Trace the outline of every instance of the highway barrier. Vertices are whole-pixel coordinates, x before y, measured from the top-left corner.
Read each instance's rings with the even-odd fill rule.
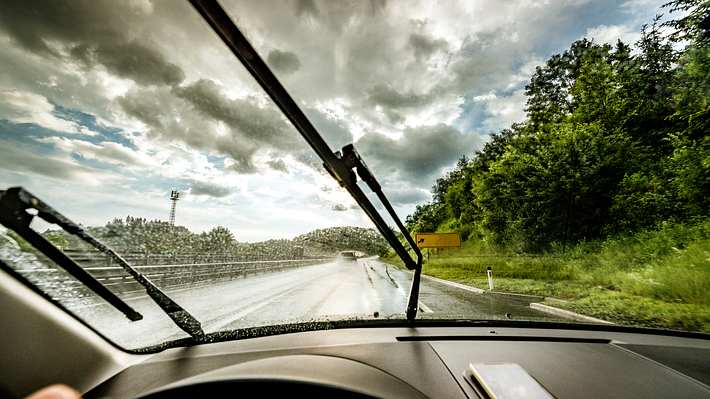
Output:
[[[225,255],[197,255],[151,254],[121,254],[133,267],[162,289],[169,290],[177,288],[209,284],[241,278],[256,274],[274,272],[333,261],[332,257],[302,257],[298,259],[265,259],[245,260],[241,257]],[[47,267],[16,270],[22,275],[56,299],[62,302],[94,298],[96,296],[62,269],[54,266],[52,262],[40,257],[41,263]],[[139,284],[121,267],[110,262],[108,258],[100,254],[74,251],[64,251],[73,259],[98,280],[114,292],[124,296],[136,292],[144,292],[143,287]]]

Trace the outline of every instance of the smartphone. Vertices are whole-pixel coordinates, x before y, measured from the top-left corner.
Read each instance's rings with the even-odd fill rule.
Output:
[[[492,399],[554,399],[554,396],[549,393],[540,383],[527,373],[520,365],[512,363],[504,363],[500,364],[469,364],[469,368],[466,377],[476,390],[486,395]]]

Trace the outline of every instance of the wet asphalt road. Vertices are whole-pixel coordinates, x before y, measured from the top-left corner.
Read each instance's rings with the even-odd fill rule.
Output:
[[[255,275],[210,285],[167,291],[173,299],[196,317],[207,333],[221,330],[315,320],[334,319],[356,316],[361,318],[388,317],[403,318],[408,298],[411,280],[411,273],[386,265],[373,257],[354,261],[341,261]],[[470,319],[519,319],[552,320],[550,316],[530,308],[529,304],[535,298],[515,297],[483,293],[474,293],[422,278],[419,318]],[[127,302],[143,314],[145,319],[131,323],[121,314],[106,305],[77,309],[77,313],[110,339],[122,346],[129,348],[143,347],[186,336],[143,294],[126,298]]]

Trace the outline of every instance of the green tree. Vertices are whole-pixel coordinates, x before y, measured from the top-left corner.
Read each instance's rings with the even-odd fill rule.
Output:
[[[710,44],[710,2],[706,0],[675,0],[668,3],[664,4],[663,8],[667,8],[672,12],[680,12],[683,17],[669,21],[663,24],[674,29],[671,39],[675,41],[691,41],[697,44],[705,46]]]
[[[562,53],[554,55],[542,66],[538,66],[525,90],[527,101],[526,111],[531,124],[537,127],[550,123],[560,122],[574,110],[574,104],[571,98],[570,92],[575,82],[582,64],[582,58],[585,53],[598,46],[585,38],[574,42],[569,49]]]
[[[598,122],[608,129],[616,128],[620,104],[618,93],[620,86],[616,70],[620,67],[613,62],[628,62],[623,53],[618,57],[614,57],[609,45],[591,48],[582,55],[577,78],[571,88],[570,93],[574,102],[575,109],[572,115],[572,120],[579,123],[591,123]],[[622,46],[619,50],[625,53],[626,49]]]
[[[681,11],[681,17],[661,24],[659,16],[642,28],[641,37],[633,47],[619,40],[614,46],[596,44],[586,38],[572,43],[569,49],[553,56],[536,69],[526,89],[528,120],[492,135],[484,147],[437,181],[433,188],[432,202],[418,206],[407,219],[408,227],[418,231],[435,231],[445,223],[462,231],[475,231],[490,235],[495,241],[520,244],[521,248],[541,248],[554,241],[569,242],[600,237],[606,234],[639,229],[668,220],[685,220],[710,216],[710,28],[710,3],[706,0],[675,0],[664,6],[672,11]],[[668,37],[662,27],[671,27],[675,31]]]
[[[206,232],[201,233],[198,238],[199,244],[199,251],[203,253],[208,253],[212,252],[217,253],[225,253],[231,251],[235,242],[235,238],[229,229],[221,226],[217,226]]]
[[[553,241],[567,242],[601,236],[608,217],[612,196],[623,173],[624,151],[626,144],[623,136],[608,133],[596,124],[567,124],[554,125],[550,132],[518,137],[510,146],[501,159],[493,163],[490,171],[474,187],[478,204],[482,211],[484,225],[501,241],[517,240],[529,247],[537,247]],[[520,141],[527,142],[519,146]]]
[[[710,46],[701,46],[695,43],[687,47],[679,59],[678,66],[676,71],[673,92],[675,111],[672,115],[672,120],[681,125],[683,135],[691,140],[700,140],[707,135],[710,130]]]
[[[445,205],[440,202],[433,202],[431,203],[421,204],[416,206],[414,212],[405,219],[405,223],[408,230],[418,232],[434,232],[445,219],[446,215]]]

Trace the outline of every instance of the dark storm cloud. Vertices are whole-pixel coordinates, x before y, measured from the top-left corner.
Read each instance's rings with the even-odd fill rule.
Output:
[[[256,98],[232,99],[225,96],[215,82],[208,80],[200,80],[187,86],[139,89],[130,91],[116,100],[125,113],[139,120],[148,126],[150,136],[169,142],[178,140],[197,150],[216,151],[234,161],[229,168],[240,173],[257,173],[257,168],[253,160],[255,153],[260,150],[273,150],[277,153],[292,154],[303,163],[315,167],[321,166],[311,161],[310,152],[305,143],[277,109],[266,106],[258,106]],[[287,168],[282,160],[273,160],[267,164],[270,168],[286,172]],[[219,123],[226,128],[226,132],[217,130]]]
[[[204,79],[185,86],[178,86],[171,89],[156,89],[133,91],[117,100],[125,112],[153,128],[151,133],[165,139],[178,138],[196,149],[215,149],[221,153],[230,156],[236,163],[230,168],[243,173],[252,173],[257,171],[252,159],[258,149],[273,149],[278,153],[294,155],[298,161],[317,170],[322,170],[321,162],[298,133],[274,106],[258,106],[256,98],[232,99],[225,96],[216,82]],[[331,145],[338,148],[352,141],[352,135],[341,121],[314,108],[304,108],[304,111]],[[228,134],[217,134],[211,125],[203,122],[223,123],[229,130]],[[288,172],[283,160],[273,160],[266,164],[273,169]]]
[[[433,99],[432,93],[422,94],[418,94],[410,92],[400,92],[388,85],[378,84],[369,90],[368,95],[369,102],[393,109],[397,109],[421,106],[430,103]]]
[[[369,18],[377,18],[385,16],[387,5],[387,0],[351,1],[333,1],[297,0],[295,3],[295,15],[300,18],[299,22],[306,22],[323,27],[333,32],[341,32],[347,29],[353,19],[362,17]],[[273,3],[263,2],[268,5],[270,14],[276,14],[274,11]],[[287,18],[292,19],[293,14],[289,13]],[[283,26],[287,26],[289,22],[286,22]]]
[[[64,153],[86,160],[90,160],[110,164],[128,166],[147,166],[150,164],[147,159],[143,158],[134,150],[119,143],[110,141],[105,141],[94,143],[89,141],[64,137],[49,136],[37,140],[42,143],[51,144],[54,148]]]
[[[362,137],[357,143],[358,148],[368,164],[372,165],[375,175],[395,176],[400,180],[405,180],[419,187],[429,187],[433,177],[441,172],[443,168],[452,165],[461,155],[473,153],[479,140],[478,136],[463,134],[451,127],[443,124],[406,129],[402,137],[398,140],[391,139],[381,134],[369,134]]]
[[[267,162],[267,163],[272,169],[283,172],[284,173],[288,173],[288,169],[285,163],[282,159],[278,159],[276,160],[272,160]]]
[[[203,182],[195,180],[191,182],[191,188],[190,193],[193,195],[203,195],[218,198],[224,197],[228,195],[232,192],[229,188],[218,185],[213,183],[207,182]]]
[[[177,141],[184,143],[197,150],[212,151],[228,156],[233,162],[229,168],[241,173],[253,173],[257,171],[253,161],[253,156],[258,147],[258,142],[239,131],[231,130],[226,134],[220,134],[217,130],[217,119],[212,118],[198,110],[191,103],[175,95],[175,91],[165,87],[155,88],[145,89],[133,89],[123,96],[117,99],[117,103],[126,114],[144,123],[149,128],[148,132],[149,136],[169,143]]]
[[[344,122],[344,121],[313,108],[304,108],[303,111],[331,147],[337,149],[347,144],[352,143],[353,139],[352,134]]]
[[[69,180],[75,177],[75,172],[77,166],[67,162],[41,156],[37,156],[33,154],[18,154],[13,152],[9,153],[5,151],[0,151],[0,167],[9,170],[14,170],[20,172],[29,172],[50,177],[66,180]]]
[[[157,111],[160,104],[158,100],[159,93],[147,90],[137,90],[128,92],[126,95],[117,98],[117,102],[121,108],[126,114],[139,120],[150,127],[159,128],[163,128],[163,122],[161,119],[161,113]]]
[[[98,46],[94,52],[96,63],[103,65],[111,72],[118,76],[131,79],[142,85],[160,84],[175,85],[180,83],[186,78],[182,69],[176,65],[166,61],[162,54],[137,42],[133,41],[128,43],[103,45]]]
[[[57,53],[50,47],[49,42],[56,41],[64,43],[107,42],[123,37],[121,30],[126,19],[130,19],[136,12],[131,13],[129,8],[124,7],[118,14],[116,5],[121,3],[106,0],[102,1],[82,0],[64,2],[49,0],[26,1],[22,0],[3,1],[3,11],[0,15],[0,29],[9,34],[12,39],[27,50],[37,53]]]
[[[173,85],[180,83],[184,78],[184,73],[180,67],[166,60],[164,56],[150,45],[132,40],[130,25],[131,21],[145,16],[145,12],[124,2],[104,1],[84,1],[80,0],[67,2],[38,0],[30,2],[10,0],[3,2],[3,11],[0,15],[0,29],[6,33],[21,47],[36,54],[62,57],[64,53],[90,67],[102,65],[110,72],[123,78],[131,79],[142,85],[164,84]]]
[[[434,89],[426,94],[419,94],[411,92],[401,92],[388,85],[378,84],[373,87],[369,90],[367,99],[370,104],[382,106],[382,110],[390,121],[394,123],[402,122],[404,119],[400,112],[406,109],[410,109],[425,106],[434,102],[438,89]]]
[[[318,16],[319,12],[314,0],[296,0],[295,6],[296,14],[300,16],[303,15]]]
[[[308,150],[300,152],[301,153],[296,154],[296,160],[301,163],[323,174],[328,174],[323,167],[323,162],[312,150],[308,149]]]
[[[297,140],[296,132],[288,123],[277,109],[256,106],[254,99],[229,99],[221,92],[218,85],[214,81],[202,79],[190,85],[176,88],[173,91],[177,96],[191,104],[198,112],[215,120],[223,122],[234,130],[240,133],[246,139],[255,144],[267,144],[275,148],[290,151],[304,147],[304,143]]]
[[[482,33],[466,39],[461,49],[452,60],[451,69],[453,79],[453,87],[474,87],[479,94],[505,85],[515,73],[513,60],[519,58],[521,44],[513,43],[508,39],[504,27],[495,31]]]
[[[15,141],[5,140],[0,141],[0,169],[24,173],[28,172],[39,175],[65,180],[72,180],[78,178],[83,174],[91,173],[91,170],[75,163],[43,155],[36,155],[33,148],[19,144]]]
[[[334,5],[332,1],[328,1],[320,2],[320,6],[316,4],[316,0],[296,0],[295,5],[296,16],[307,16],[316,17],[323,14],[334,23],[338,23],[340,19],[346,20],[349,15],[352,15],[353,10],[363,11],[370,15],[377,15],[383,12],[387,5],[387,0],[371,0],[368,2],[340,2]],[[333,13],[334,8],[339,10]],[[322,8],[325,12],[321,12]]]
[[[387,5],[387,0],[370,0],[370,5],[372,13],[373,14],[377,14],[382,13],[385,9]]]
[[[272,69],[283,74],[291,74],[300,69],[301,63],[296,54],[288,51],[272,50],[267,57],[267,62]]]
[[[416,59],[419,60],[424,59],[439,51],[446,51],[448,48],[448,43],[442,39],[434,39],[425,35],[414,33],[409,36],[409,46],[413,49]]]

